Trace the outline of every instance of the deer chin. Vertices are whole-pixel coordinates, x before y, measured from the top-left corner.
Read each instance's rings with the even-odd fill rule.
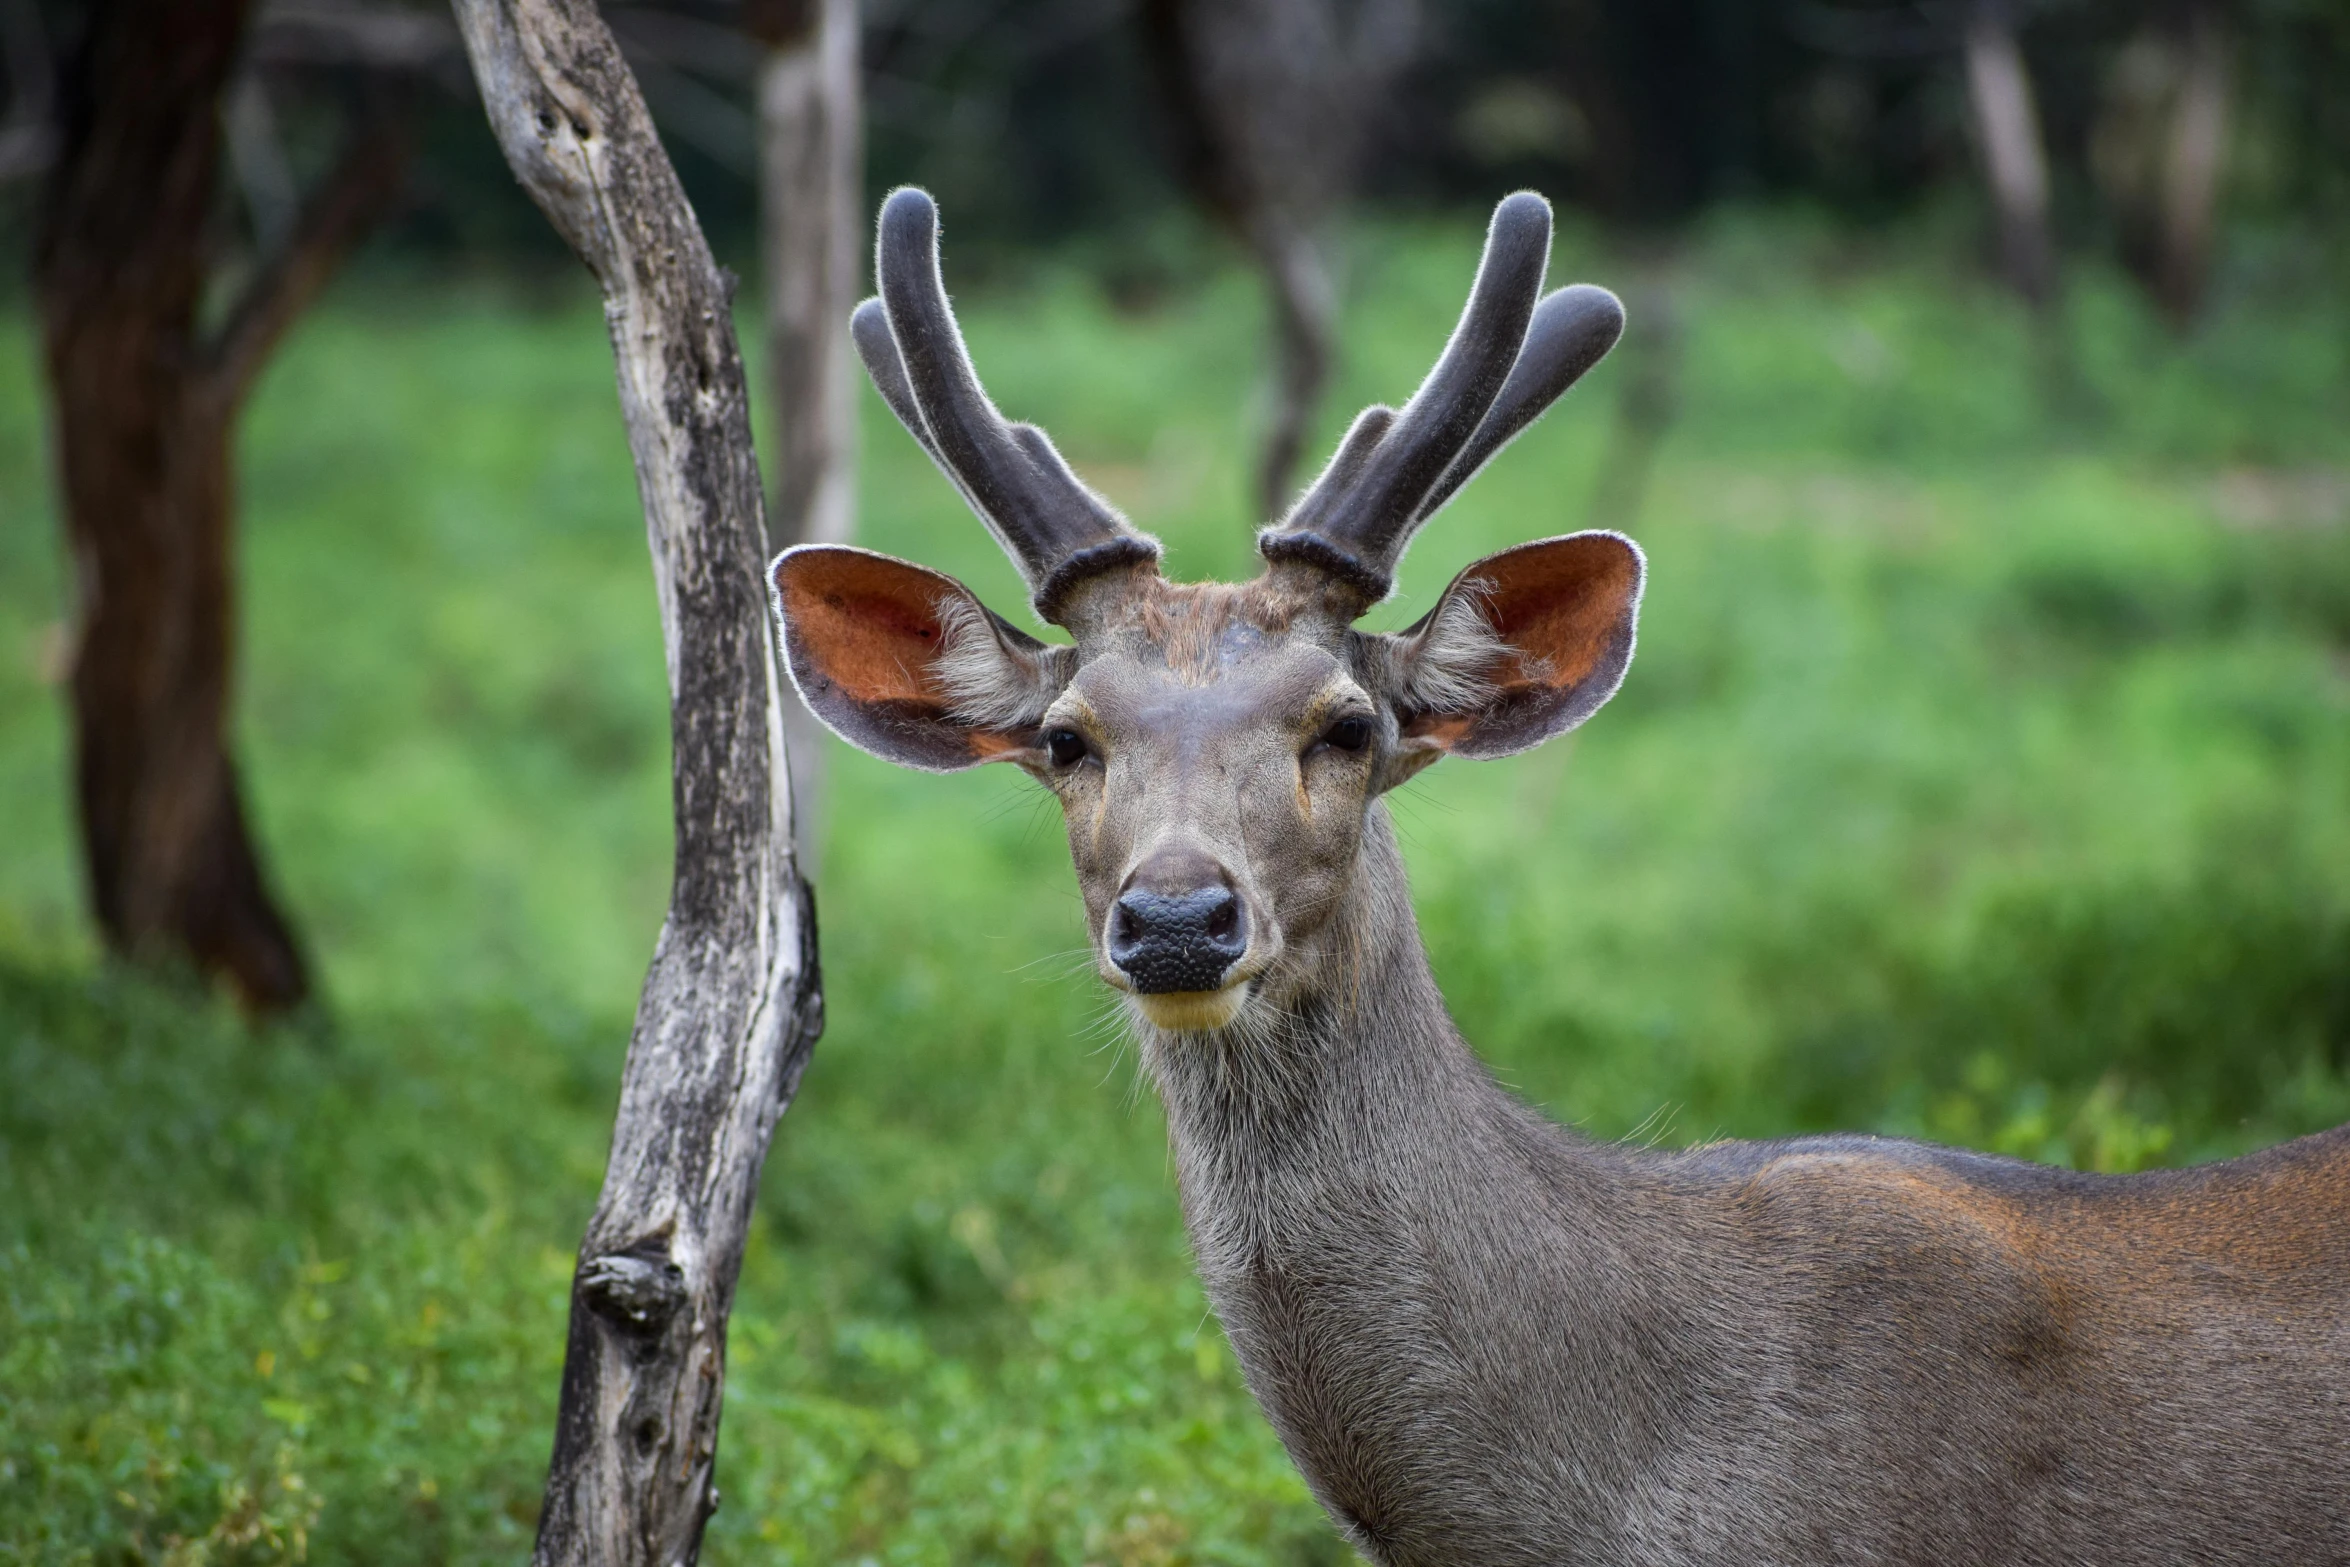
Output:
[[[1213,991],[1175,992],[1130,995],[1130,1002],[1151,1025],[1165,1032],[1186,1033],[1214,1032],[1225,1028],[1239,1015],[1252,987],[1250,981],[1242,978]]]

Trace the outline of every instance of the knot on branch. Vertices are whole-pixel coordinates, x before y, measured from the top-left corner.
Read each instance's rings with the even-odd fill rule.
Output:
[[[631,1250],[605,1254],[585,1262],[579,1273],[579,1288],[584,1299],[605,1320],[622,1331],[642,1337],[658,1337],[689,1299],[683,1268],[669,1257],[665,1246],[653,1243]]]

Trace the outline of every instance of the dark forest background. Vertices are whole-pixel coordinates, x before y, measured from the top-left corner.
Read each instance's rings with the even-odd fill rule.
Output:
[[[1979,184],[1958,51],[1971,4],[1808,0],[1437,0],[1425,7],[1408,66],[1370,108],[1360,196],[1376,208],[1415,211],[1483,211],[1498,190],[1529,185],[1612,226],[1666,232],[1723,203],[1798,201],[1856,225],[1891,222]],[[992,254],[1078,240],[1136,289],[1167,265],[1170,222],[1183,208],[1187,147],[1154,52],[1149,0],[871,0],[864,8],[869,190],[908,182],[953,192],[957,239]],[[2203,20],[2225,30],[2230,76],[2226,209],[2235,223],[2335,228],[2350,212],[2350,7],[2332,0],[2027,0],[2004,8],[2026,54],[2052,176],[2056,230],[2066,249],[2132,257],[2145,160],[2181,37]],[[746,257],[756,231],[751,47],[742,0],[607,5],[704,222],[723,256]],[[564,253],[509,177],[472,102],[451,35],[411,46],[436,58],[408,197],[374,242],[379,251],[428,262],[557,262]],[[315,99],[348,91],[332,46],[281,45],[280,61],[329,66],[293,75],[280,126],[298,166],[325,161],[332,113]],[[11,31],[45,37],[34,58],[67,50],[79,19],[71,0],[16,0]],[[0,220],[20,243],[37,181],[21,176],[0,187]],[[33,82],[20,44],[8,86],[20,111]],[[282,21],[335,12],[331,4],[266,12]]]

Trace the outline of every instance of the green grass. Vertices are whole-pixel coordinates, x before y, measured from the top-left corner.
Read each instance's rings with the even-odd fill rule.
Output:
[[[1854,1125],[1947,1138],[2103,1169],[2222,1155],[2350,1117],[2350,305],[2239,273],[2201,337],[2174,345],[2118,284],[2085,278],[2071,311],[2083,392],[2060,418],[2044,410],[2024,322],[1919,238],[1857,244],[1787,219],[1727,221],[1673,261],[1681,405],[1635,527],[1654,565],[1639,659],[1619,700],[1578,736],[1521,760],[1439,768],[1397,800],[1434,961],[1464,1029],[1519,1091],[1598,1134],[1683,1140]],[[334,1026],[254,1036],[201,997],[103,970],[78,912],[54,674],[61,589],[28,322],[0,319],[0,1556],[0,1562],[513,1561],[528,1540],[551,1427],[570,1254],[598,1181],[628,1016],[667,888],[668,802],[658,627],[596,308],[455,287],[354,289],[301,330],[246,426],[244,758],[272,863],[320,955]],[[1073,957],[1084,938],[1056,821],[1017,774],[920,777],[836,754],[821,892],[831,1028],[776,1146],[736,1309],[714,1561],[1312,1563],[1344,1559],[1243,1390],[1188,1268],[1158,1116]],[[1027,287],[970,306],[974,347],[994,389],[1167,539],[1178,574],[1246,570],[1242,491],[1262,321],[1247,279],[1225,273],[1139,319],[1111,314],[1083,278],[1042,263]],[[1629,364],[1616,363],[1478,482],[1418,545],[1383,624],[1401,623],[1478,553],[1584,523]],[[1474,256],[1472,230],[1387,228],[1360,240],[1348,361],[1335,411],[1406,393],[1443,337]],[[1020,607],[1012,572],[908,441],[867,404],[865,540],[962,574],[1003,610]],[[1635,268],[1570,233],[1559,269],[1618,282]]]

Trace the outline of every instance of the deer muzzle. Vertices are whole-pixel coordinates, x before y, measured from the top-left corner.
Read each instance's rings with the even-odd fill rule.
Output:
[[[1108,956],[1140,995],[1216,991],[1247,949],[1249,934],[1245,904],[1230,888],[1218,884],[1180,892],[1165,892],[1139,887],[1130,888],[1118,900],[1110,917]]]

